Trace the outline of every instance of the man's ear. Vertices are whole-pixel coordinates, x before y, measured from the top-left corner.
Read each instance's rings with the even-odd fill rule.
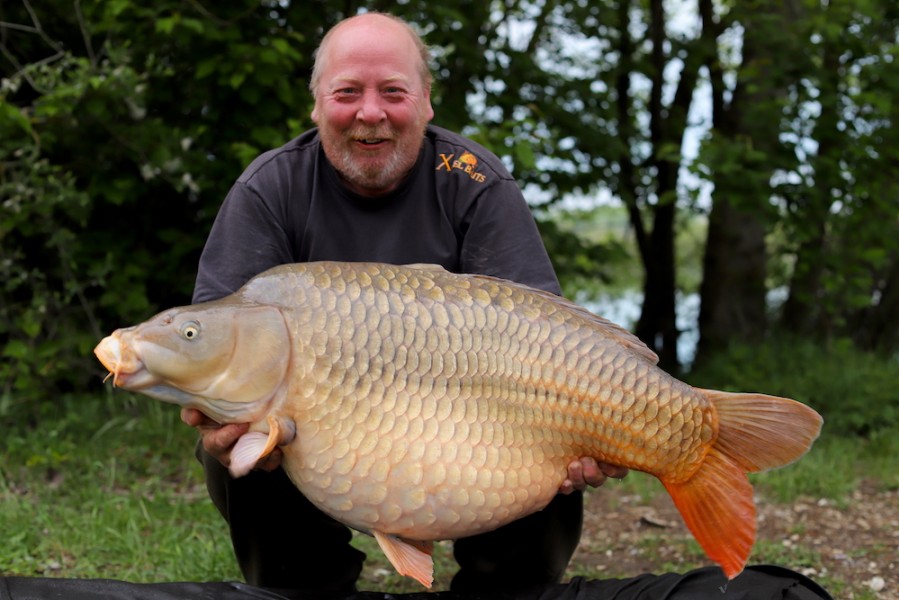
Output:
[[[426,86],[423,91],[423,96],[428,108],[427,113],[427,121],[429,122],[433,119],[434,115],[434,111],[431,103],[431,99],[430,95],[431,91],[431,86]]]

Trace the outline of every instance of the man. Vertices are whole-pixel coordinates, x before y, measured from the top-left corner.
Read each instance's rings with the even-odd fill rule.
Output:
[[[479,145],[429,123],[433,117],[426,47],[406,23],[384,14],[365,14],[341,22],[325,36],[318,51],[310,86],[316,100],[312,116],[317,128],[256,159],[236,182],[222,206],[201,257],[193,301],[213,300],[231,293],[256,274],[277,264],[318,260],[333,260],[439,264],[452,271],[494,275],[558,293],[559,285],[521,191],[500,160]],[[265,587],[352,592],[365,556],[350,546],[351,531],[318,511],[292,486],[278,466],[278,453],[249,476],[235,480],[226,473],[230,450],[247,425],[218,425],[194,410],[184,410],[182,420],[200,430],[209,492],[230,526],[237,559],[248,582]],[[602,484],[607,476],[623,477],[627,470],[586,459],[572,463],[561,492],[545,510],[491,533],[457,541],[454,551],[461,568],[452,583],[453,590],[511,590],[559,582],[580,537],[583,487]]]
[[[500,160],[479,145],[428,123],[433,118],[426,47],[404,22],[383,14],[365,14],[341,22],[322,39],[310,84],[315,100],[312,118],[319,127],[256,159],[236,182],[222,206],[201,257],[193,301],[208,301],[231,293],[256,274],[278,264],[317,260],[336,260],[439,264],[452,271],[489,274],[559,293],[558,283],[522,194]],[[687,573],[557,585],[579,540],[582,515],[582,489],[626,474],[626,470],[584,459],[572,463],[560,493],[544,510],[489,533],[457,541],[453,550],[460,567],[450,586],[457,592],[525,594],[529,597],[670,598],[721,598],[726,589],[733,598],[829,598],[828,594],[800,575],[777,567],[752,568],[729,584],[716,566]],[[211,497],[229,524],[237,559],[248,582],[257,586],[289,589],[296,593],[352,594],[365,556],[350,546],[351,532],[310,505],[278,467],[278,452],[246,477],[232,480],[226,469],[232,444],[247,430],[247,425],[218,425],[194,410],[184,410],[181,419],[202,432],[202,460]]]

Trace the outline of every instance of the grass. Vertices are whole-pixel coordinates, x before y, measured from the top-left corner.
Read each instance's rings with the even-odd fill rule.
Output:
[[[58,415],[42,417],[37,427],[5,429],[6,450],[0,458],[0,528],[4,533],[4,544],[0,545],[0,574],[9,575],[71,577],[106,577],[132,581],[225,580],[238,578],[226,530],[205,492],[200,465],[191,457],[196,434],[180,422],[177,409],[121,396],[109,401],[66,399]]]
[[[809,452],[799,462],[784,468],[751,475],[754,486],[765,493],[767,498],[780,502],[789,502],[801,495],[834,500],[838,506],[844,506],[862,478],[876,480],[883,489],[899,489],[899,473],[894,466],[899,453],[899,431],[885,429],[871,439],[822,435]]]
[[[200,467],[192,455],[197,435],[179,421],[177,409],[124,393],[104,399],[63,398],[55,411],[46,411],[31,427],[0,420],[5,432],[5,451],[0,458],[0,531],[4,531],[4,544],[0,545],[0,574],[11,575],[122,579],[135,582],[240,580],[225,526],[207,497]],[[899,452],[899,436],[893,430],[868,440],[824,436],[809,455],[792,467],[753,477],[758,488],[768,498],[786,502],[801,494],[845,503],[862,476],[875,477],[887,488],[899,488],[899,478],[893,465]],[[371,538],[357,534],[353,543],[369,555],[360,588],[369,590],[388,589],[398,593],[420,591],[417,583],[397,576]],[[637,495],[647,499],[664,491],[653,478],[634,475],[616,485],[616,496]],[[455,569],[450,543],[440,543],[435,550],[437,589],[445,589]],[[795,563],[795,549],[761,543],[759,555],[773,561],[788,558]],[[698,565],[706,562],[696,544],[688,540],[682,552]],[[658,545],[648,542],[636,550],[651,554]],[[607,573],[574,572],[588,577],[611,576]],[[678,570],[690,567],[679,559]],[[653,557],[664,565],[665,556]]]

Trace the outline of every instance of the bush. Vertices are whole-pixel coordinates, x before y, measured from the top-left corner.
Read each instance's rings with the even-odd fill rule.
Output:
[[[129,2],[89,3],[83,7],[59,1],[5,8],[0,31],[0,201],[0,419],[36,421],[43,416],[37,402],[58,403],[62,395],[90,390],[106,374],[90,351],[111,330],[142,321],[164,307],[189,303],[199,254],[217,208],[250,155],[287,141],[310,102],[308,91],[295,80],[311,54],[294,47],[303,38],[272,16],[278,8],[243,0],[200,20],[184,13],[180,2],[135,3]]]
[[[686,377],[690,383],[700,387],[739,391],[755,391],[793,398],[811,406],[821,413],[825,420],[824,431],[832,434],[874,437],[878,432],[899,427],[899,371],[896,358],[888,358],[857,350],[847,339],[825,345],[809,340],[778,338],[761,345],[733,344],[728,350],[706,360]]]

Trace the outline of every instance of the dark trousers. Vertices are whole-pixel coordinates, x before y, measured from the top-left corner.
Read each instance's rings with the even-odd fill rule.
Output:
[[[255,471],[239,479],[231,478],[224,467],[200,449],[198,455],[205,468],[207,485],[212,500],[229,525],[236,558],[246,581],[252,585],[269,588],[298,589],[321,592],[353,592],[366,555],[349,545],[352,535],[348,528],[319,511],[296,489],[281,468],[271,473]],[[484,592],[495,590],[511,591],[540,587],[560,581],[580,538],[583,503],[582,493],[574,493],[567,496],[558,496],[542,511],[491,532],[455,541],[454,555],[461,568],[451,582],[451,590]]]

